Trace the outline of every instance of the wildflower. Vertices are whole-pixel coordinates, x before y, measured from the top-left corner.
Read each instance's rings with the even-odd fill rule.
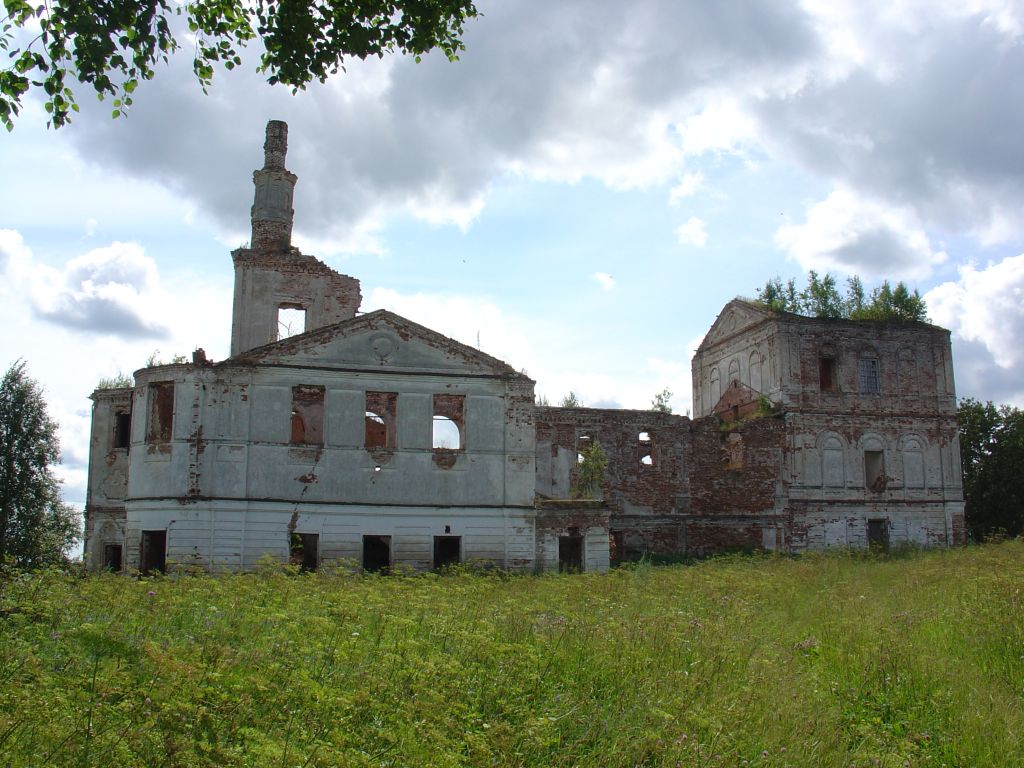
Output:
[[[156,596],[156,592],[151,590],[152,591],[148,591],[147,595],[151,597]]]

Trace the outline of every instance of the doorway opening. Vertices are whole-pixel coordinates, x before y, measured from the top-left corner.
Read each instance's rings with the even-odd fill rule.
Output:
[[[559,573],[578,573],[583,571],[583,537],[577,533],[566,536],[560,536],[558,552],[559,562]]]
[[[309,572],[316,571],[319,563],[319,534],[311,533],[292,533],[290,539],[289,562],[293,565],[298,565],[302,571]]]
[[[435,536],[434,541],[433,564],[434,569],[439,569],[448,565],[460,563],[461,558],[461,536]]]
[[[140,571],[145,575],[157,572],[166,573],[167,531],[166,530],[142,531],[140,566]]]
[[[391,536],[363,535],[363,542],[362,566],[366,572],[384,572],[391,566]]]

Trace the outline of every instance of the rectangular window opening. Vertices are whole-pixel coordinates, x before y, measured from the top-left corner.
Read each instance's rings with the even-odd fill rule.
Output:
[[[145,575],[157,572],[166,573],[167,535],[167,530],[154,530],[152,531],[142,531],[140,561],[140,571]]]
[[[311,533],[293,533],[290,536],[289,559],[290,564],[298,566],[305,572],[312,572],[317,570],[319,563],[319,534]]]
[[[834,392],[836,389],[836,367],[834,358],[827,357],[819,358],[819,389],[823,392]]]
[[[583,536],[577,535],[560,536],[558,552],[559,562],[559,573],[579,573],[584,570],[583,549]]]
[[[868,489],[878,492],[885,490],[886,480],[883,451],[875,450],[867,450],[864,454],[865,484]]]
[[[285,339],[305,332],[306,318],[306,309],[302,306],[298,304],[281,304],[278,309],[277,324],[277,340]]]
[[[105,544],[104,549],[103,569],[117,573],[121,571],[123,567],[123,552],[122,545],[118,544]]]
[[[446,566],[456,564],[461,561],[461,536],[435,536],[433,550],[433,566],[435,570],[444,568]]]
[[[873,358],[866,358],[858,360],[858,371],[859,391],[863,394],[880,394],[880,384],[878,360]]]
[[[174,410],[174,382],[170,381],[150,383],[148,390],[149,402],[147,437],[147,442],[154,443],[162,443],[171,441]]]
[[[322,386],[297,385],[292,388],[291,430],[290,443],[298,445],[323,445],[324,396],[326,389]]]
[[[363,535],[363,542],[362,566],[365,571],[378,573],[387,571],[391,565],[391,536]]]
[[[128,450],[130,443],[131,413],[126,411],[120,411],[115,413],[114,436],[114,448]]]

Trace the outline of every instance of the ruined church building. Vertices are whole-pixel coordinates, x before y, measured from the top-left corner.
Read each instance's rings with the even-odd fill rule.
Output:
[[[726,304],[692,360],[693,417],[649,411],[537,406],[532,379],[505,363],[386,310],[360,314],[360,283],[291,246],[295,176],[286,169],[287,125],[273,120],[267,127],[264,168],[256,171],[251,243],[232,252],[235,274],[230,358],[213,363],[198,349],[190,363],[149,366],[134,372],[134,388],[95,390],[89,463],[85,560],[90,568],[146,571],[193,565],[211,570],[250,570],[268,556],[312,569],[330,562],[358,563],[371,571],[397,566],[425,569],[479,559],[509,570],[603,570],[618,561],[661,555],[699,555],[737,548],[791,552],[873,544],[951,545],[965,541],[950,332],[925,323],[828,320],[781,313],[739,298]],[[609,458],[597,499],[573,499],[583,450],[597,442]],[[280,321],[288,315],[305,315],[304,332],[280,339]]]

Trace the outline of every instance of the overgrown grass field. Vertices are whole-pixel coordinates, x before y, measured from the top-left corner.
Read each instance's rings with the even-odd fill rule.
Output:
[[[0,766],[732,766],[1024,766],[1024,544],[1016,542],[892,557],[838,554],[792,558],[757,556],[719,558],[688,566],[644,566],[576,576],[428,575],[409,577],[285,573],[144,580],[110,576],[76,578],[54,574],[19,576],[0,585]]]

